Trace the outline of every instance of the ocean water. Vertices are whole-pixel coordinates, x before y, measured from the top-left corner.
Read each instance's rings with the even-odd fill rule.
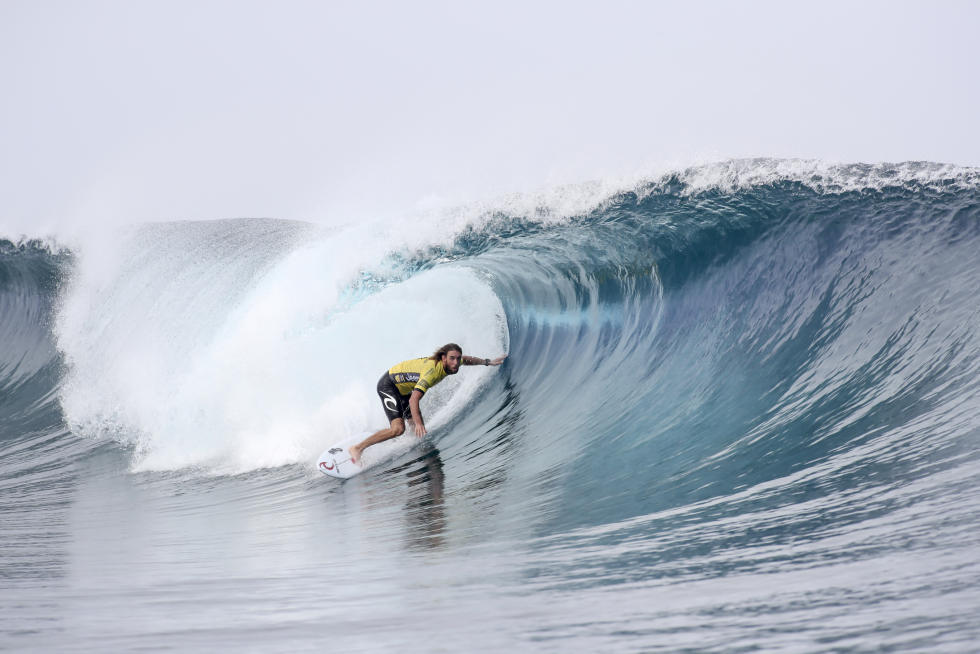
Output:
[[[136,225],[70,248],[46,241],[0,241],[0,649],[15,651],[233,651],[973,652],[980,634],[980,171],[937,164],[838,165],[795,161],[728,161],[627,182],[570,186],[384,222],[327,227],[268,218]],[[510,355],[501,368],[465,367],[422,400],[430,435],[419,443],[409,434],[375,449],[365,473],[344,483],[319,475],[314,463],[321,450],[355,432],[385,426],[373,383],[386,367],[448,341],[460,342],[468,355]]]

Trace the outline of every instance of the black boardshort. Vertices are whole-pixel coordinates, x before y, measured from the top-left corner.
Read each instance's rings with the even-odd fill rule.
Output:
[[[386,371],[379,380],[377,386],[377,391],[382,403],[384,411],[390,422],[397,418],[402,418],[407,421],[411,419],[411,411],[409,401],[409,396],[405,396],[400,394],[394,382]]]

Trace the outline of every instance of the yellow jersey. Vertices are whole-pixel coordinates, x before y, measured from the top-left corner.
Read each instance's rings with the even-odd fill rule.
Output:
[[[447,376],[442,361],[434,361],[428,357],[421,357],[401,362],[390,368],[388,373],[401,395],[409,396],[415,389],[424,394],[427,390],[441,381]]]

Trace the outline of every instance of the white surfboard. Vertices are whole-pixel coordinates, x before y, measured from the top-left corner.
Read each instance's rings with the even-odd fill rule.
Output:
[[[349,450],[349,445],[337,445],[327,449],[321,454],[317,462],[317,468],[323,473],[329,476],[341,479],[347,479],[356,475],[364,469],[361,464],[352,462]]]
[[[329,476],[341,479],[346,479],[357,475],[370,465],[371,457],[367,461],[363,458],[356,463],[352,462],[349,448],[364,440],[373,433],[371,430],[352,434],[328,447],[319,457],[317,463],[317,469]]]
[[[404,435],[377,444],[366,449],[358,463],[352,462],[349,447],[362,441],[371,435],[374,431],[367,431],[349,436],[333,445],[324,451],[317,460],[317,469],[324,474],[335,478],[346,479],[353,477],[367,469],[405,453],[418,445],[420,441],[409,428]]]

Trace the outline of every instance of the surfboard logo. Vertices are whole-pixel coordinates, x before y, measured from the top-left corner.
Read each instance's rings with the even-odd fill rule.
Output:
[[[343,451],[343,448],[337,447],[335,447],[328,450],[329,455],[330,454],[334,454],[339,453]]]
[[[324,461],[320,461],[319,466],[322,470],[327,471],[333,470],[335,467],[335,462],[329,465]]]

